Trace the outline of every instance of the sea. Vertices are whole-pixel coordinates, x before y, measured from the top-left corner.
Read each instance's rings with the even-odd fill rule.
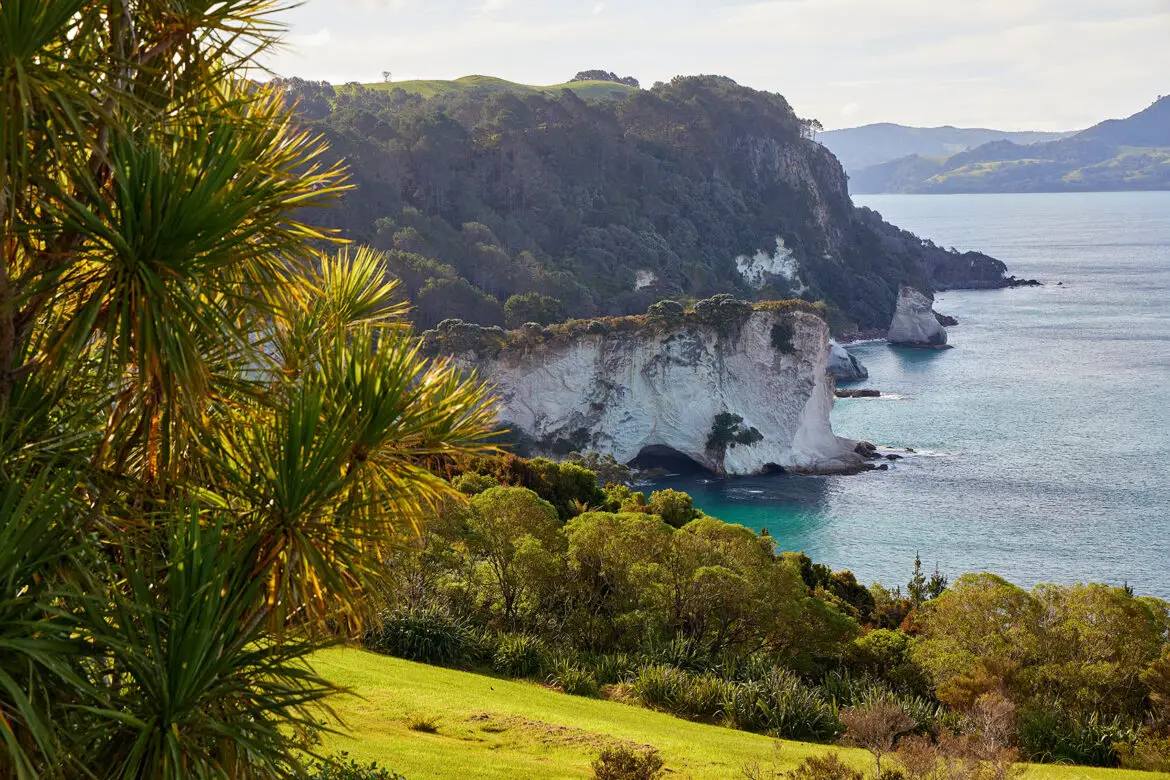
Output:
[[[701,475],[664,476],[643,488],[671,487],[691,493],[700,509],[725,521],[769,531],[783,550],[802,551],[837,570],[850,569],[863,581],[904,586],[918,556],[928,574],[936,569],[953,579],[965,572],[991,571],[1027,588],[1040,583],[1099,582],[1131,586],[1138,594],[1170,599],[1170,192],[1118,193],[864,196],[854,201],[877,210],[889,221],[945,247],[981,250],[1007,263],[1012,275],[1040,280],[1044,286],[988,291],[949,291],[936,296],[936,309],[960,320],[948,333],[953,350],[923,351],[872,343],[849,347],[869,369],[869,380],[851,385],[881,390],[881,399],[838,399],[831,418],[837,434],[916,451],[882,471],[850,476],[810,477],[787,475],[719,479]]]

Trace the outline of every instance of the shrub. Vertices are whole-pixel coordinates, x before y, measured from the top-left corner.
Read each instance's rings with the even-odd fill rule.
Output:
[[[892,696],[873,698],[861,706],[848,708],[840,712],[840,719],[846,728],[846,738],[853,744],[868,751],[875,757],[877,772],[880,777],[882,771],[881,762],[883,757],[894,750],[897,739],[912,730],[916,725],[914,720],[899,704]]]
[[[1057,762],[1106,767],[1118,766],[1120,762],[1119,748],[1137,743],[1139,731],[1118,718],[1104,719],[1095,713],[1087,717],[1078,717],[1070,713],[1058,703],[1053,704],[1030,707],[1020,713],[1018,723],[1019,746],[1024,756],[1030,760],[1047,763]]]
[[[609,327],[603,322],[595,320],[589,323],[586,327],[586,333],[593,335],[601,335],[606,333],[609,331]]]
[[[543,646],[538,638],[525,634],[510,634],[502,637],[493,657],[493,669],[502,674],[512,677],[532,678],[539,677],[546,665]]]
[[[594,777],[598,780],[653,780],[663,774],[663,761],[657,750],[651,747],[637,749],[624,745],[605,748],[592,763]]]
[[[739,684],[733,687],[725,704],[725,712],[729,720],[739,728],[784,738],[819,740],[835,738],[843,729],[834,706],[790,672],[775,670],[761,679]]]
[[[770,336],[772,347],[782,354],[792,354],[795,350],[793,342],[794,332],[794,328],[792,322],[786,318],[780,318],[772,327]]]
[[[1152,772],[1170,773],[1170,738],[1160,737],[1150,733],[1142,733],[1136,741],[1131,744],[1127,743],[1118,743],[1114,747],[1119,756],[1123,768]]]
[[[379,767],[376,761],[364,766],[351,758],[347,752],[342,752],[330,759],[318,760],[310,764],[307,768],[306,780],[406,780],[403,776],[387,768]]]
[[[672,300],[663,300],[649,307],[647,314],[650,321],[669,326],[676,326],[685,321],[685,309],[682,304]]]
[[[652,514],[659,515],[666,524],[676,528],[681,528],[695,518],[695,512],[691,495],[670,489],[665,489],[651,493],[648,503],[648,508]]]
[[[865,780],[864,773],[855,769],[844,763],[835,751],[821,756],[813,756],[806,759],[794,770],[788,773],[787,777],[793,780]]]
[[[753,312],[753,305],[747,301],[739,300],[728,294],[720,294],[697,302],[694,307],[695,318],[701,323],[713,327],[723,336],[732,336],[737,334],[742,327],[750,318]]]
[[[594,677],[600,685],[608,685],[628,682],[636,675],[639,669],[639,663],[636,658],[626,653],[612,653],[583,658],[583,662],[591,671]]]
[[[474,473],[467,473],[457,476],[452,482],[453,487],[463,494],[471,496],[476,495],[499,485],[498,481],[491,476]]]
[[[688,684],[686,673],[673,667],[664,665],[650,665],[642,668],[630,683],[634,694],[644,706],[677,714],[684,697],[684,691]]]
[[[439,718],[433,716],[415,715],[409,717],[406,722],[407,728],[413,731],[425,733],[436,733],[438,730]]]
[[[593,672],[567,660],[562,659],[554,663],[552,670],[547,677],[547,681],[558,688],[566,694],[591,697],[597,695],[599,691],[598,681]]]
[[[749,446],[763,439],[762,434],[754,427],[746,428],[742,427],[743,419],[740,415],[724,412],[716,415],[706,446],[709,453],[724,453],[729,446],[733,448],[738,444]]]
[[[473,660],[475,639],[471,628],[467,623],[441,610],[429,609],[418,611],[395,611],[381,615],[376,626],[372,627],[365,632],[362,643],[365,648],[383,654],[436,665],[461,665]]]

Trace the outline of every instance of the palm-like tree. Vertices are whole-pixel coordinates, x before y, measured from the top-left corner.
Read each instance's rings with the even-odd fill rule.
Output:
[[[295,122],[282,96],[251,80],[257,56],[279,39],[272,0],[4,0],[0,5],[0,775],[21,777],[268,777],[295,773],[332,689],[307,663],[311,651],[362,620],[379,563],[395,533],[418,526],[450,488],[425,468],[429,458],[486,451],[495,410],[483,386],[448,363],[422,360],[379,254],[364,249],[321,254],[334,237],[311,226],[308,216],[345,187],[343,170],[324,161],[325,143]]]

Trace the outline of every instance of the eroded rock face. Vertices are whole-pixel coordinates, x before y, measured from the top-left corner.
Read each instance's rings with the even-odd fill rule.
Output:
[[[648,448],[669,448],[720,474],[757,474],[777,467],[796,472],[853,472],[862,466],[853,441],[834,436],[828,419],[833,402],[833,383],[825,371],[829,351],[827,323],[809,312],[756,311],[731,333],[691,322],[650,324],[633,331],[588,331],[570,340],[536,343],[523,348],[512,346],[494,356],[456,355],[457,363],[478,369],[495,387],[502,400],[501,422],[533,442],[536,450],[549,454],[570,448],[610,454],[626,464]],[[717,417],[726,413],[743,419],[738,428],[750,442],[712,448],[708,446]],[[774,346],[779,319],[784,332],[791,332],[791,349]]]
[[[834,341],[830,340],[829,345],[830,349],[828,357],[827,369],[829,374],[839,382],[850,382],[863,380],[869,377],[868,371],[858,358],[850,353],[847,349]]]
[[[901,286],[895,312],[886,340],[895,345],[923,347],[941,347],[947,345],[947,333],[936,317],[933,310],[933,298],[911,287]]]

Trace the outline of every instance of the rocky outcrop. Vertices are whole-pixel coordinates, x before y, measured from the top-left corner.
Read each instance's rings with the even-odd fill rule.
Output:
[[[944,347],[947,343],[947,332],[937,319],[933,310],[933,296],[929,296],[911,287],[901,286],[899,293],[895,313],[886,339],[893,345],[923,347]]]
[[[839,382],[850,382],[863,380],[869,377],[868,371],[858,358],[850,353],[846,348],[831,339],[827,367],[827,372]]]
[[[828,419],[833,403],[833,383],[825,371],[829,351],[827,323],[810,309],[755,309],[738,302],[747,309],[742,319],[700,323],[693,312],[673,317],[635,317],[573,325],[571,333],[549,329],[512,336],[495,330],[486,349],[457,338],[444,335],[433,330],[423,339],[438,351],[453,352],[459,365],[476,369],[494,385],[501,401],[500,421],[521,436],[535,454],[563,454],[571,450],[593,450],[627,464],[645,452],[681,454],[716,473],[753,474],[779,469],[804,473],[857,471],[863,464],[853,441],[834,436]]]

